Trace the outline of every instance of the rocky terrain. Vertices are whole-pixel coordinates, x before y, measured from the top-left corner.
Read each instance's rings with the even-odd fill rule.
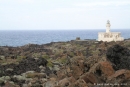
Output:
[[[58,42],[54,42],[47,44],[40,45],[34,44],[30,44],[18,47],[0,46],[0,87],[130,87],[130,41],[128,40],[121,42],[99,42],[91,40],[89,41],[78,41]]]

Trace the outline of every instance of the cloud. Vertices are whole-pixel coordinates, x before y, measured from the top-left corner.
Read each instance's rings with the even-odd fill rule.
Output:
[[[79,12],[83,12],[87,9],[79,8],[57,8],[53,10],[48,11],[51,13],[72,13]]]
[[[117,6],[130,5],[130,1],[108,1],[106,2],[95,2],[81,3],[76,3],[73,5],[78,6],[85,7],[98,6]]]
[[[34,0],[17,0],[18,3],[34,3]]]
[[[0,3],[4,3],[2,4],[7,3],[23,3],[21,4],[26,3],[34,3],[34,0],[0,0]]]

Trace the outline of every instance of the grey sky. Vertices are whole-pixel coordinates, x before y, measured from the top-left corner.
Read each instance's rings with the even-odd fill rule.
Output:
[[[36,29],[40,30],[59,29],[105,29],[105,25],[107,20],[109,19],[111,24],[111,28],[116,29],[130,29],[130,0],[0,0],[0,30],[36,30]]]

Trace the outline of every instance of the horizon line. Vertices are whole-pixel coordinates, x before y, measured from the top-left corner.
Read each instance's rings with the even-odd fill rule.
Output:
[[[9,30],[15,30],[20,31],[18,30],[22,31],[21,30],[27,31],[30,30],[28,31],[33,30],[107,30],[105,28],[103,29],[0,29],[0,31],[9,31],[7,30],[11,31]],[[123,29],[127,30],[130,29],[130,28],[120,28],[119,30]],[[112,30],[117,30],[117,28],[113,28],[115,29],[109,29]]]

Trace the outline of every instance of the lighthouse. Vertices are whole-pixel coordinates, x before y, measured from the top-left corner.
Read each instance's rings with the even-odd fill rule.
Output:
[[[111,25],[109,19],[106,24],[106,32],[99,32],[98,35],[98,41],[104,41],[105,43],[105,41],[109,42],[113,41],[117,42],[115,41],[123,41],[124,39],[125,38],[121,37],[121,32],[112,32],[110,31],[110,27]]]
[[[106,26],[106,33],[109,33],[110,31],[110,25],[111,27],[110,22],[108,19]]]

